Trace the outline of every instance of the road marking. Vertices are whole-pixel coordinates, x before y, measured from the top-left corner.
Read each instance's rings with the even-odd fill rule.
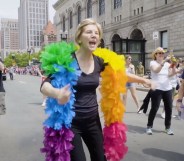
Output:
[[[25,84],[27,83],[23,81],[19,81],[19,83]]]

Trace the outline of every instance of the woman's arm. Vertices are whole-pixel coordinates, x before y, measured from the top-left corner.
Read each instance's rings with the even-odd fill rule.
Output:
[[[177,74],[178,72],[179,74],[179,70],[175,67],[171,68],[169,68],[169,77],[171,77]]]
[[[48,82],[44,82],[41,88],[41,92],[45,95],[49,97],[55,98],[57,99],[59,104],[64,104],[68,102],[70,98],[71,93],[70,90],[70,86],[69,84],[60,89],[55,88]]]
[[[160,64],[157,66],[152,65],[150,68],[150,70],[154,72],[155,73],[159,73],[164,65],[164,63],[162,64]]]
[[[153,72],[158,73],[162,70],[162,68],[166,62],[170,60],[171,58],[171,56],[167,56],[165,60],[164,60],[157,66],[152,65],[150,68]]]
[[[184,79],[182,79],[182,81],[178,91],[178,98],[176,102],[176,108],[179,112],[181,109],[180,108],[182,104],[182,102],[184,95]]]
[[[0,63],[0,70],[3,71],[4,69],[4,65],[1,61]]]
[[[182,100],[184,96],[184,70],[181,76],[181,80],[182,78],[181,82],[178,92],[178,98],[176,102],[176,107],[179,111],[182,104]]]
[[[133,74],[127,73],[128,78],[128,82],[140,83],[148,85],[150,88],[154,90],[155,89],[155,85],[151,80],[143,78],[144,77],[140,77],[138,76]]]
[[[184,96],[184,79],[182,79],[180,87],[178,93],[178,100],[182,100],[182,99]]]

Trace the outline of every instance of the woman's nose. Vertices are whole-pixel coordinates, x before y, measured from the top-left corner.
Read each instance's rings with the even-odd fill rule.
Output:
[[[91,37],[96,37],[96,33],[94,32],[92,32],[91,35]]]

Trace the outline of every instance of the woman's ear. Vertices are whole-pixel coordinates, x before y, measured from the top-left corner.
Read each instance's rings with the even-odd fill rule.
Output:
[[[82,40],[78,40],[78,42],[79,46],[80,46],[82,42],[80,41]]]

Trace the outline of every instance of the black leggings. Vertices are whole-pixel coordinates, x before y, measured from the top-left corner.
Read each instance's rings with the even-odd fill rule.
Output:
[[[166,91],[158,90],[154,90],[156,91],[152,91],[151,96],[151,108],[148,118],[148,122],[147,126],[152,128],[155,117],[160,105],[161,99],[163,99],[165,112],[165,128],[170,128],[171,124],[172,108],[172,90]]]
[[[73,142],[74,148],[71,152],[71,161],[86,161],[86,159],[82,143],[82,139],[87,146],[90,154],[91,160],[92,161],[106,161],[106,159],[104,155],[103,142],[103,138],[101,126],[100,121],[98,113],[97,116],[93,116],[89,118],[80,118],[75,119],[75,117],[72,122],[72,131],[73,131],[75,136],[74,137]]]

